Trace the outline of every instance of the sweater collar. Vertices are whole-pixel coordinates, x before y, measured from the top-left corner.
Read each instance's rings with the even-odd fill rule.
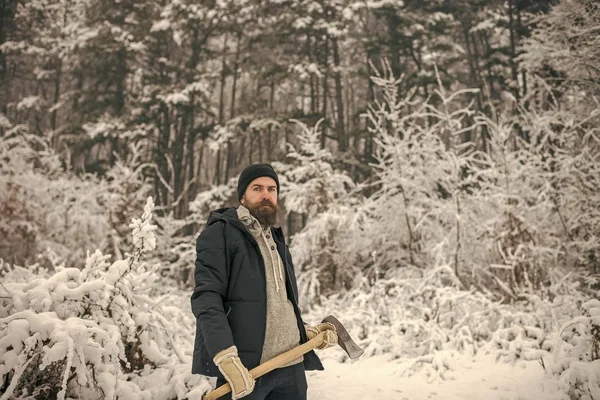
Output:
[[[255,217],[251,215],[250,211],[245,206],[241,205],[237,208],[238,218],[248,229],[254,236],[258,236],[262,234],[261,230],[266,231],[270,228],[263,228],[259,222]]]

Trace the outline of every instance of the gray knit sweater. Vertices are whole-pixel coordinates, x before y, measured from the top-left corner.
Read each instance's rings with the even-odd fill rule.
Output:
[[[285,273],[284,266],[269,228],[264,229],[260,224],[250,213],[246,207],[241,206],[237,208],[238,219],[246,226],[257,242],[265,265],[267,308],[265,337],[262,352],[261,363],[266,361],[297,346],[300,342],[300,336],[292,303],[288,300],[285,282]],[[302,356],[281,367],[293,365],[304,361]]]

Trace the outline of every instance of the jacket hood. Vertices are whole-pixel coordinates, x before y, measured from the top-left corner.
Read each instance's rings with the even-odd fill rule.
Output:
[[[226,216],[227,211],[231,209],[235,210],[234,208],[228,207],[224,207],[226,208],[221,208],[211,211],[207,220],[207,225],[211,225],[216,222],[222,220],[227,221],[229,216],[229,215]]]
[[[237,211],[235,207],[226,207],[217,209],[210,212],[207,222],[207,226],[211,225],[217,222],[221,221],[233,226],[240,230],[248,237],[250,241],[256,243],[252,235],[246,228],[238,218]]]
[[[216,209],[210,212],[207,222],[207,226],[219,221],[226,222],[236,227],[241,230],[248,235],[251,241],[255,242],[254,238],[252,235],[239,219],[238,216],[236,207],[226,207],[222,208]],[[285,243],[285,239],[281,227],[273,227],[272,230],[274,239],[279,242]]]

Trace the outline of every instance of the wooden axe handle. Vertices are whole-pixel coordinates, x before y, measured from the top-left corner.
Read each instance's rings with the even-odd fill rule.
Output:
[[[321,332],[310,340],[305,343],[279,355],[263,363],[249,371],[250,375],[255,379],[256,379],[296,359],[323,344],[325,332]],[[225,395],[231,391],[231,387],[228,382],[206,394],[203,398],[205,400],[214,400]]]

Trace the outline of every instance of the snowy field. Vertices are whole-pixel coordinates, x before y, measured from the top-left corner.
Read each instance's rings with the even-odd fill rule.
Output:
[[[331,355],[343,356],[342,349],[328,349],[319,353],[323,360],[325,371],[311,371],[307,373],[309,387],[308,400],[368,399],[387,400],[426,400],[435,399],[458,400],[557,400],[565,398],[557,390],[560,386],[560,381],[546,376],[540,363],[536,361],[523,361],[513,364],[496,361],[495,355],[482,352],[474,357],[456,353],[448,362],[452,369],[446,375],[446,379],[432,379],[430,374],[423,372],[408,376],[405,371],[411,361],[401,362],[390,361],[389,356],[378,356],[346,363],[340,363]]]
[[[325,371],[311,371],[307,373],[309,389],[308,400],[366,399],[389,400],[426,400],[433,399],[458,400],[569,400],[568,374],[562,375],[550,373],[556,366],[555,358],[552,352],[539,351],[535,355],[541,359],[529,360],[507,359],[508,353],[499,349],[493,344],[487,343],[477,348],[476,353],[442,350],[430,354],[429,362],[420,358],[410,358],[394,357],[387,354],[375,355],[354,360],[349,360],[342,349],[336,347],[317,352],[325,367]],[[519,347],[525,349],[528,345],[525,341],[512,347],[516,352]],[[308,314],[306,318],[312,320],[320,319],[317,315]],[[591,399],[596,399],[599,393],[593,392]],[[590,376],[594,374],[594,368],[589,368]],[[365,340],[360,344],[364,347],[369,340]],[[426,362],[416,363],[417,359]],[[574,396],[570,398],[586,398]],[[599,369],[595,374],[600,375]],[[355,336],[355,331],[350,333]]]
[[[600,363],[597,336],[600,323],[600,300],[586,300],[559,286],[551,288],[555,294],[552,301],[533,295],[516,304],[493,302],[480,293],[462,290],[452,279],[452,270],[443,264],[420,277],[404,272],[365,285],[358,282],[355,289],[326,298],[322,297],[304,312],[304,321],[312,324],[333,313],[339,318],[365,352],[361,359],[352,362],[339,347],[321,352],[326,372],[309,373],[310,399],[507,399],[600,399]],[[149,198],[142,218],[132,220],[134,251],[125,259],[112,262],[99,251],[88,255],[83,269],[56,266],[54,272],[0,265],[4,270],[0,307],[0,373],[5,378],[0,400],[48,397],[98,399],[113,398],[133,400],[199,400],[211,387],[212,379],[190,374],[195,324],[189,301],[191,290],[180,288],[143,262],[142,255],[155,249],[156,243],[152,219],[153,203]]]
[[[364,357],[356,361],[348,360],[341,348],[327,349],[319,353],[324,363],[325,371],[308,371],[309,400],[360,399],[395,400],[426,400],[433,399],[456,400],[562,400],[569,399],[568,374],[561,375],[550,373],[557,370],[554,352],[537,351],[532,360],[514,359],[505,351],[499,349],[493,341],[477,348],[475,355],[468,351],[441,350],[430,354],[432,362],[415,363],[415,358],[392,357],[386,354]],[[589,377],[595,376],[597,386],[600,375],[600,364],[596,362],[594,366],[589,366]],[[515,341],[512,349],[518,352],[528,347],[526,341],[519,344]],[[599,399],[600,392],[596,390],[589,399]],[[551,334],[547,336],[556,340],[557,336]],[[584,397],[572,396],[571,399]]]
[[[563,398],[555,392],[559,381],[547,380],[539,362],[523,361],[513,365],[496,361],[492,354],[480,354],[474,357],[458,354],[450,360],[453,370],[449,372],[446,380],[439,379],[432,381],[426,373],[418,373],[408,377],[403,373],[408,363],[391,363],[386,356],[378,356],[352,363],[340,363],[330,358],[326,358],[324,364],[326,371],[308,373],[309,389],[309,400],[354,399],[403,400],[426,400],[430,399],[465,400],[511,400],[558,399]]]

